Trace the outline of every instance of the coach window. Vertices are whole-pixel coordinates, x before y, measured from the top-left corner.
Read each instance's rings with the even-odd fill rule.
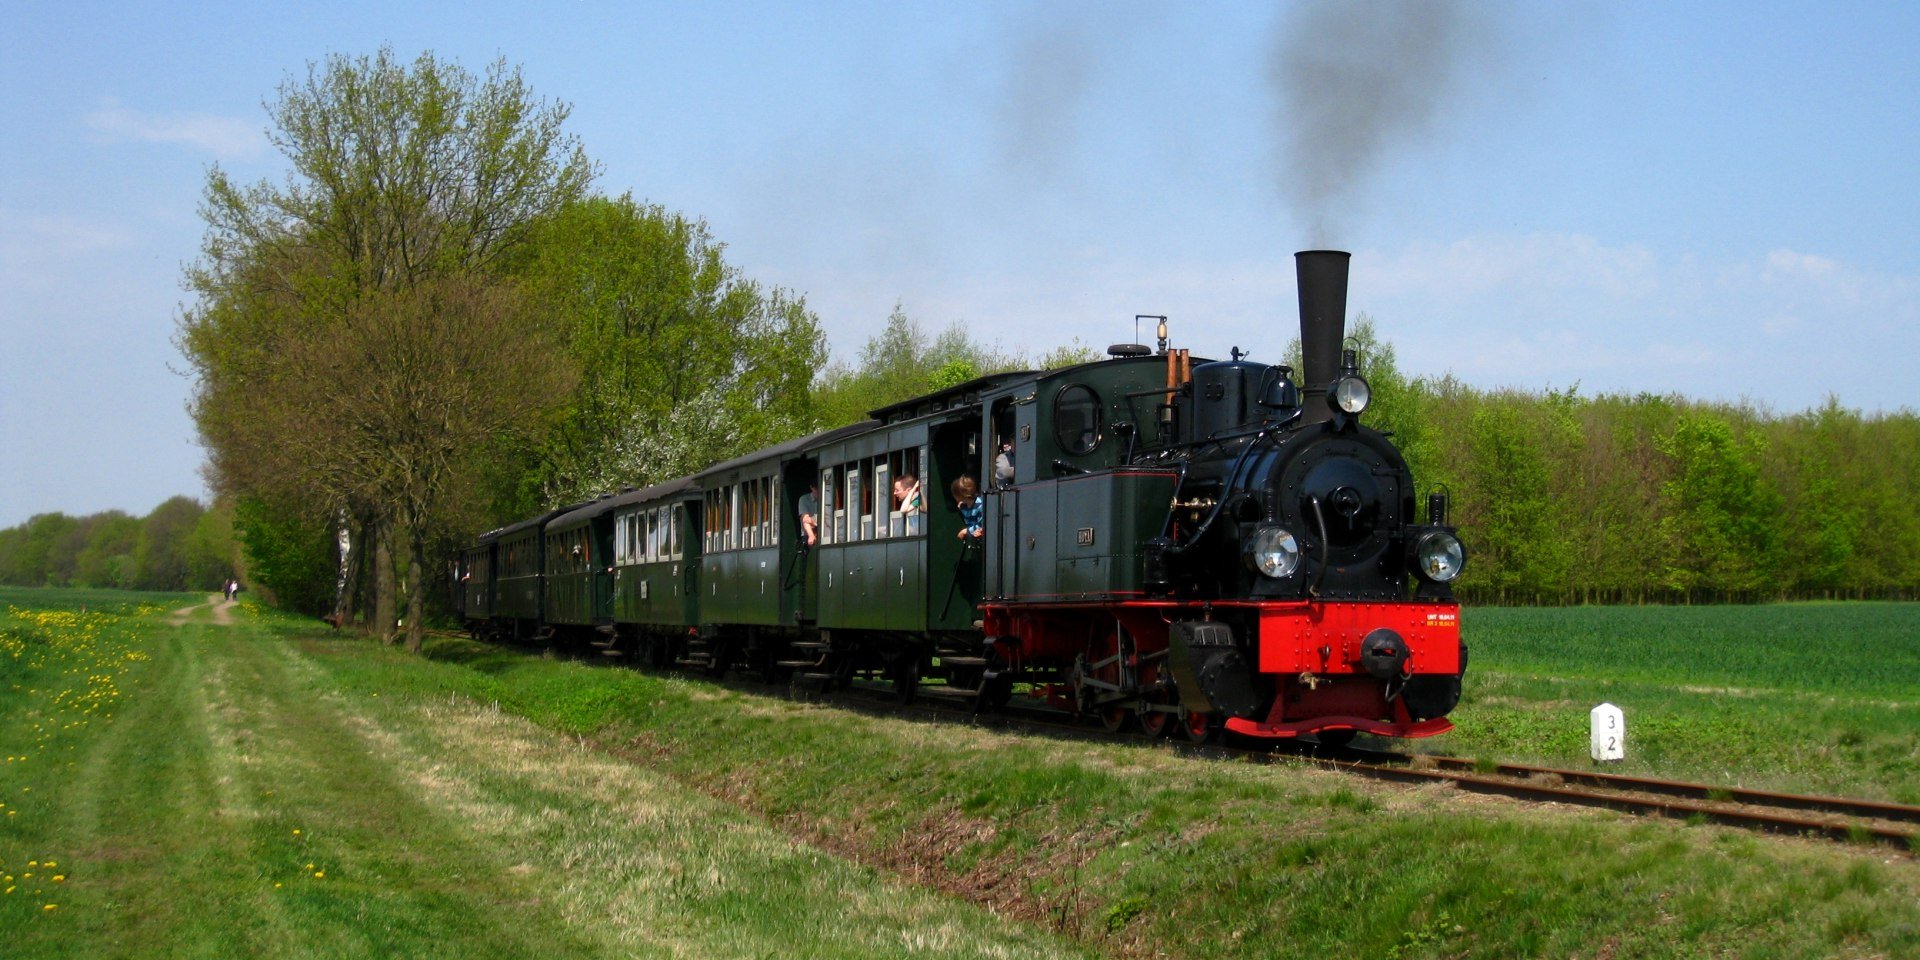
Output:
[[[870,461],[873,471],[872,497],[875,501],[870,512],[875,516],[873,535],[877,537],[886,537],[892,534],[886,524],[892,502],[891,497],[891,474],[889,464],[883,458]]]
[[[773,545],[771,520],[772,516],[772,483],[770,478],[763,478],[756,482],[758,500],[757,519],[759,545],[765,547]]]
[[[847,515],[846,542],[856,542],[861,540],[861,519],[868,509],[865,499],[865,481],[860,464],[856,462],[846,466],[845,509]]]
[[[738,489],[738,495],[740,503],[740,532],[737,542],[742,549],[758,546],[758,485],[756,481],[749,480],[742,483]]]
[[[735,484],[728,487],[723,497],[726,509],[726,549],[733,550],[741,548],[743,544],[742,493],[741,485]]]
[[[752,518],[754,526],[754,546],[761,547],[770,546],[767,526],[768,482],[764,478],[750,482],[754,500],[754,508]]]
[[[832,543],[843,541],[844,536],[844,516],[841,493],[844,482],[844,468],[837,466],[822,470],[819,505],[820,513],[818,518],[821,542]]]
[[[721,515],[719,505],[722,490],[712,490],[705,494],[708,504],[704,530],[708,553],[717,552],[721,549],[722,537]]]
[[[1102,418],[1099,397],[1090,387],[1076,384],[1064,388],[1056,395],[1054,414],[1057,441],[1064,451],[1073,455],[1084,455],[1093,452],[1101,441]]]

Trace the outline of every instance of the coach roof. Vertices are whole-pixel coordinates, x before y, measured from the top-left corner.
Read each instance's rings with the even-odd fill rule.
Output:
[[[699,482],[739,468],[771,459],[782,459],[809,448],[868,432],[880,426],[877,421],[868,420],[828,430],[763,449],[714,466],[696,475],[693,479]]]

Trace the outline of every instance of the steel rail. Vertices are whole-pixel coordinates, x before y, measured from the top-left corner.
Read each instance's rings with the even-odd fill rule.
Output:
[[[1534,776],[1550,773],[1569,779],[1597,778],[1638,783],[1640,788],[1619,783],[1583,788],[1531,782],[1494,775],[1358,761],[1325,760],[1323,765],[1382,780],[1406,783],[1444,782],[1471,792],[1537,801],[1562,803],[1798,835],[1810,835],[1850,842],[1870,841],[1912,852],[1920,849],[1920,833],[1882,823],[1810,818],[1770,809],[1762,797],[1783,797],[1791,802],[1831,801],[1868,808],[1890,807],[1904,813],[1915,809],[1860,801],[1749,791],[1724,791],[1745,796],[1742,800],[1722,800],[1635,796],[1631,791],[1662,785],[1669,788],[1697,787],[1704,791],[1722,790],[1701,785],[1509,765],[1509,769],[1535,770]],[[1472,765],[1449,758],[1449,765]],[[1805,804],[1792,809],[1811,809]]]

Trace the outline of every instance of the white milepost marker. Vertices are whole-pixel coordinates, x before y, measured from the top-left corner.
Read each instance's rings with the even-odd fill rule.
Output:
[[[1623,710],[1610,703],[1603,703],[1590,711],[1591,735],[1591,756],[1596,761],[1619,761],[1624,759],[1625,726]]]

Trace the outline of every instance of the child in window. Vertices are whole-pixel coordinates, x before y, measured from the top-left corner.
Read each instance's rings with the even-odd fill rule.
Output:
[[[982,537],[984,532],[984,504],[978,493],[977,483],[971,476],[961,476],[951,484],[950,491],[960,512],[962,528],[957,537],[962,539],[971,538],[978,539]]]

